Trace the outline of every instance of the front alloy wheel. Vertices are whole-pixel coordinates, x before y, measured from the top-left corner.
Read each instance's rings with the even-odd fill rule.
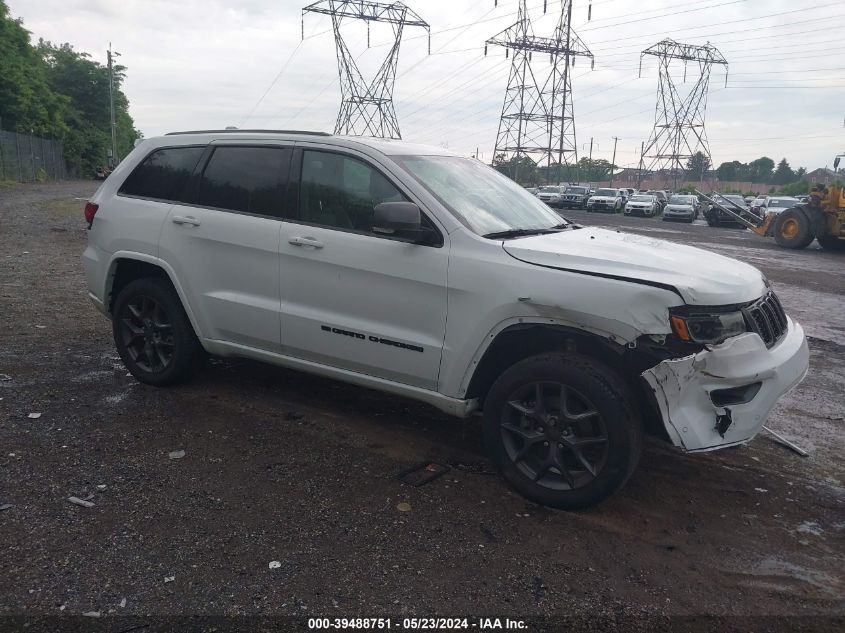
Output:
[[[555,382],[537,382],[523,385],[511,394],[501,426],[502,441],[511,460],[522,473],[533,481],[552,489],[570,489],[581,488],[593,480],[606,463],[608,438],[604,421],[592,403],[585,397],[567,385]]]
[[[528,358],[508,368],[491,387],[483,403],[485,441],[492,460],[512,486],[529,499],[550,506],[567,509],[578,509],[593,505],[607,498],[622,486],[633,471],[641,451],[643,428],[637,412],[636,401],[625,382],[613,371],[594,359],[576,354],[547,353]]]

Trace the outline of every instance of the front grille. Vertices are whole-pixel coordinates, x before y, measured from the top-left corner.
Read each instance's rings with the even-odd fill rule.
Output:
[[[761,337],[768,348],[772,347],[785,335],[788,325],[786,315],[780,302],[774,293],[770,291],[755,303],[743,310],[749,327]]]

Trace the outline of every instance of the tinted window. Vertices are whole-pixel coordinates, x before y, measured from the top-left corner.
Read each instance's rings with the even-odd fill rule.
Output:
[[[181,147],[161,149],[153,152],[133,171],[120,188],[119,193],[135,196],[175,201],[185,201],[188,182],[204,150],[204,147]]]
[[[197,201],[200,205],[262,215],[283,216],[283,203],[288,176],[291,150],[272,147],[216,147],[202,175]]]
[[[354,158],[333,153],[314,151],[304,151],[303,158],[298,213],[296,219],[306,222],[331,227],[371,232],[374,206],[383,202],[402,201],[407,200],[382,174],[365,163]]]

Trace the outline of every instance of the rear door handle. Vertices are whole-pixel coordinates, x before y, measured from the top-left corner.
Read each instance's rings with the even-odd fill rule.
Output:
[[[172,216],[172,223],[182,225],[186,224],[194,226],[198,226],[202,223],[198,219],[192,216]]]
[[[288,239],[289,244],[299,246],[309,246],[318,249],[323,248],[324,244],[316,239],[311,237],[304,237],[296,236]]]

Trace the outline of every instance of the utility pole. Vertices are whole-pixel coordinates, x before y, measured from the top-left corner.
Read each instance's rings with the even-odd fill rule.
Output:
[[[700,150],[711,164],[712,162],[704,124],[711,69],[713,65],[725,66],[727,85],[727,73],[728,63],[722,54],[715,47],[708,43],[702,46],[678,43],[670,39],[665,39],[641,52],[640,77],[643,57],[647,55],[656,57],[659,61],[659,78],[654,128],[645,146],[645,151],[650,152],[647,170],[652,172],[669,170],[676,189],[679,175],[685,171],[687,161]],[[698,79],[686,97],[682,97],[670,73],[670,64],[674,59],[684,62],[685,80],[688,63],[698,64]]]
[[[644,148],[644,141],[641,144],[641,151],[640,158],[638,166],[637,189],[639,191],[641,187],[642,177],[643,158]]]
[[[614,178],[615,160],[617,145],[618,141],[618,137],[614,137],[614,144],[613,157],[611,162],[610,171],[610,178],[608,187],[612,187],[613,179]]]
[[[496,140],[494,155],[503,155],[507,159],[537,156],[529,159],[538,164],[546,163],[547,179],[552,180],[551,161],[557,163],[555,184],[561,180],[563,165],[571,166],[570,154],[577,165],[577,152],[571,82],[571,68],[577,57],[594,57],[572,28],[572,0],[561,0],[559,17],[552,37],[541,37],[534,34],[526,0],[519,0],[517,22],[485,42],[485,55],[489,45],[504,47],[506,59],[512,54],[511,68]],[[547,54],[550,67],[543,69]],[[544,2],[544,14],[548,3]]]
[[[393,92],[395,83],[401,39],[405,27],[422,27],[428,32],[430,53],[430,27],[421,17],[401,2],[384,3],[361,0],[320,0],[302,8],[304,39],[304,15],[309,12],[331,16],[334,35],[342,99],[335,127],[335,134],[342,134],[402,139],[393,102]],[[369,82],[364,79],[340,32],[340,26],[344,19],[364,21],[368,27],[368,47],[370,22],[385,22],[391,25],[394,37],[393,44],[375,77]]]
[[[109,82],[110,117],[111,139],[112,148],[111,149],[111,163],[109,167],[114,168],[119,161],[117,153],[116,128],[115,118],[114,97],[114,79],[113,56],[119,55],[119,53],[113,53],[111,47],[111,41],[107,53],[108,60]]]

